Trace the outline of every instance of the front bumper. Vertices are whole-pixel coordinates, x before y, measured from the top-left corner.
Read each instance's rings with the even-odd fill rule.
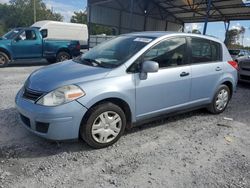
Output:
[[[54,140],[66,140],[77,139],[79,136],[79,131],[82,119],[87,110],[85,107],[76,101],[74,101],[61,105],[53,107],[49,107],[38,105],[33,102],[22,97],[23,93],[22,88],[18,93],[15,100],[17,109],[20,115],[21,120],[23,125],[30,131],[38,135],[47,139]]]

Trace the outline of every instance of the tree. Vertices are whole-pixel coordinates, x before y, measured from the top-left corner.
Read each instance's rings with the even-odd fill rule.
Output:
[[[246,31],[245,27],[241,26],[239,30],[239,34],[241,37],[242,41],[241,45],[242,44],[243,47],[244,45],[244,39],[245,31]]]
[[[29,26],[33,24],[33,14],[34,0],[10,0],[10,4],[9,5],[5,4],[0,4],[0,31],[1,29],[5,32],[10,29],[16,27],[25,27]],[[44,20],[49,20],[62,21],[63,17],[59,14],[58,13],[54,13],[46,7],[45,3],[42,2],[42,0],[35,0],[36,2],[36,13],[37,21]]]
[[[236,44],[239,38],[239,30],[237,29],[232,29],[228,31],[227,30],[225,41],[226,46],[229,48],[233,45]]]
[[[197,34],[201,34],[201,32],[197,29],[193,29],[192,32],[193,33]]]
[[[104,34],[109,35],[113,35],[114,33],[112,29],[112,28],[105,26],[100,25],[92,23],[91,24],[90,29],[91,27],[90,31],[92,35]],[[87,15],[86,12],[81,11],[79,12],[74,12],[74,16],[73,14],[70,21],[73,23],[77,23],[86,24],[88,23],[87,19]]]
[[[73,23],[78,23],[87,24],[87,16],[85,12],[81,11],[79,12],[74,12],[74,15],[72,16],[70,21]]]

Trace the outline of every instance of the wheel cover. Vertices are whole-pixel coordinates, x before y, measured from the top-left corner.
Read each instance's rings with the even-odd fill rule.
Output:
[[[0,55],[0,65],[6,64],[5,63],[6,59],[5,58],[3,55]]]
[[[120,115],[113,111],[107,111],[105,112],[104,112],[97,117],[92,125],[92,128],[91,133],[94,140],[99,143],[108,143],[114,140],[119,134],[121,130],[122,126],[122,120],[120,116]]]
[[[224,89],[220,90],[220,91],[217,96],[216,99],[215,106],[216,104],[216,109],[220,111],[224,109],[226,106],[228,102],[229,96],[229,94],[227,90]]]
[[[61,55],[63,56],[60,56],[60,61],[62,61],[69,60],[69,56],[65,55]]]

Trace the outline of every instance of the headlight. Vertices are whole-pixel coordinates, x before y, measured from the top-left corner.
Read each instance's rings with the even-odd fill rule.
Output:
[[[37,103],[38,104],[46,106],[55,106],[63,104],[77,99],[85,95],[84,91],[79,88],[78,86],[74,85],[67,85],[69,86],[64,86],[57,89],[47,94],[38,100]]]

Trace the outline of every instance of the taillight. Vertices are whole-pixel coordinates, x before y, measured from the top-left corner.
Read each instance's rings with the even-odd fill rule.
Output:
[[[79,44],[77,44],[76,47],[77,50],[80,50],[81,49],[81,45]]]
[[[228,61],[229,64],[237,70],[239,70],[239,67],[237,62],[235,61]]]

